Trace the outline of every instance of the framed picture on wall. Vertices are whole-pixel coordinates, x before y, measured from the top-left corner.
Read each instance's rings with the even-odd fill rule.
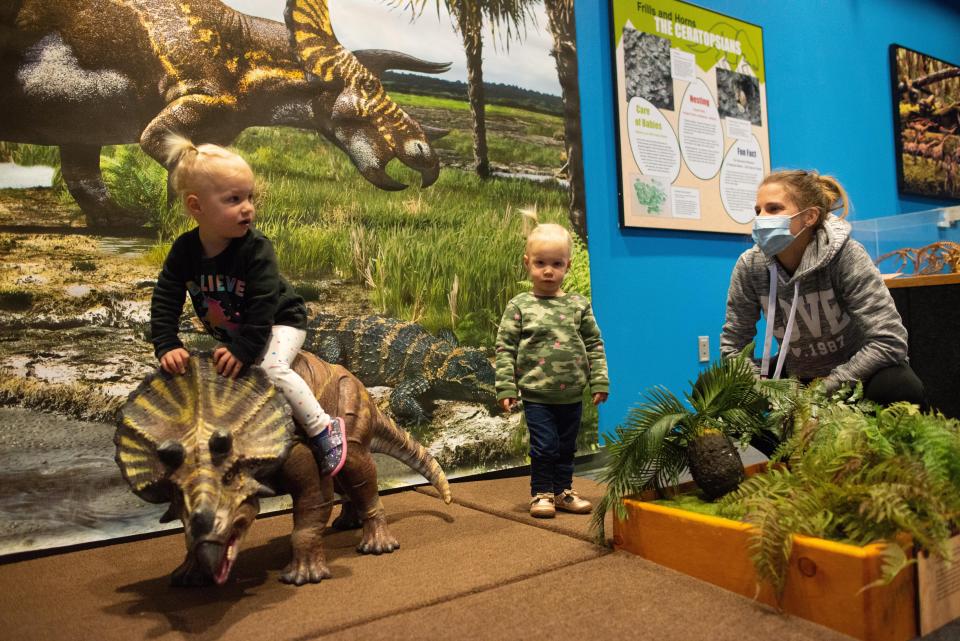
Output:
[[[893,107],[898,186],[900,193],[943,199],[960,199],[960,68],[956,65],[893,43],[889,48],[893,95]]]
[[[621,226],[737,233],[750,233],[757,187],[770,168],[769,136],[762,28],[679,0],[611,0],[612,27],[617,117]]]

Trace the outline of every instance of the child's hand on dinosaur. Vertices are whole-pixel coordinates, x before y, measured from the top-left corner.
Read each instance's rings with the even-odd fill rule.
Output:
[[[235,379],[240,373],[244,365],[243,362],[238,359],[224,346],[218,346],[213,353],[213,358],[218,374]]]
[[[161,367],[164,371],[170,374],[185,374],[186,370],[186,366],[189,360],[190,356],[189,352],[183,348],[175,348],[163,354],[159,359]]]

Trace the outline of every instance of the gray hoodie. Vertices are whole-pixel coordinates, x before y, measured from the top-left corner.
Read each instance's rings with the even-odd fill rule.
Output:
[[[828,389],[834,389],[844,382],[864,381],[881,368],[905,362],[907,357],[907,334],[890,294],[873,262],[862,245],[849,237],[850,224],[830,214],[802,255],[800,264],[792,278],[775,259],[767,258],[756,245],[743,253],[736,263],[729,287],[725,322],[720,339],[721,355],[727,357],[735,355],[754,339],[761,312],[768,314],[769,293],[775,286],[777,303],[774,315],[773,332],[782,348],[786,327],[792,325],[787,352],[782,365],[784,372],[801,379],[825,378]],[[766,375],[774,377],[776,359],[771,359]],[[771,350],[768,345],[764,351],[765,361]]]

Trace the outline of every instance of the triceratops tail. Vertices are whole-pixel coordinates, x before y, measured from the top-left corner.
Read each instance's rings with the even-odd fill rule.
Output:
[[[452,501],[452,497],[447,479],[442,469],[430,453],[407,432],[398,428],[392,420],[378,411],[374,421],[373,434],[370,445],[370,452],[385,454],[404,463],[430,481],[431,485],[439,492],[444,502],[449,505]]]

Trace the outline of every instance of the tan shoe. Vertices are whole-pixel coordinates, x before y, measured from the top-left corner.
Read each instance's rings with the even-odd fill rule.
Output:
[[[583,498],[573,489],[567,489],[555,496],[555,508],[564,511],[579,514],[586,514],[591,512],[593,503]]]
[[[553,518],[555,514],[554,494],[550,493],[539,493],[531,499],[529,512],[531,516],[539,518]]]

